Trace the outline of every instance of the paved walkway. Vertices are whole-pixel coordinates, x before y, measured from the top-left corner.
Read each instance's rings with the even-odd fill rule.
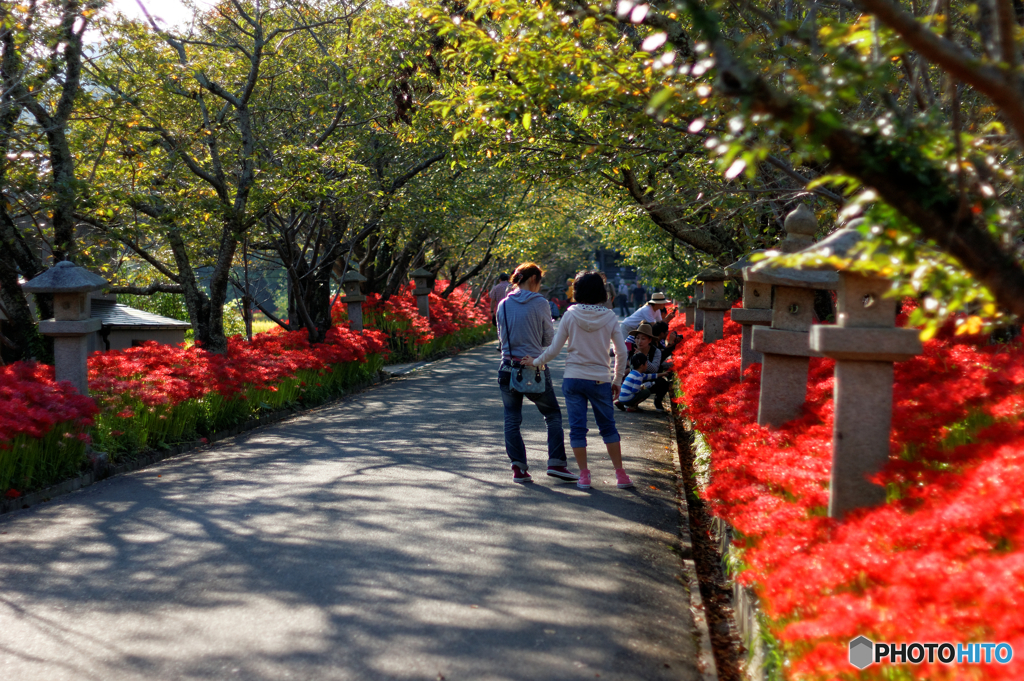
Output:
[[[606,454],[591,453],[596,484],[590,493],[540,475],[535,485],[513,485],[503,450],[493,344],[428,367],[360,395],[151,468],[101,483],[48,504],[0,517],[0,677],[27,681],[68,679],[427,680],[696,679],[694,637],[687,595],[677,580],[681,562],[672,550],[677,522],[665,418],[652,414],[621,415],[625,457],[638,489],[617,491]],[[526,410],[524,432],[537,473],[543,463],[543,423],[533,407]],[[554,368],[560,385],[561,359]]]

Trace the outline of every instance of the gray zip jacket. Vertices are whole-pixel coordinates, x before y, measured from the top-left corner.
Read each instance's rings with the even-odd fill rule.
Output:
[[[518,359],[525,356],[537,357],[554,338],[554,330],[548,301],[538,293],[517,288],[503,299],[497,308],[496,319],[503,360]]]

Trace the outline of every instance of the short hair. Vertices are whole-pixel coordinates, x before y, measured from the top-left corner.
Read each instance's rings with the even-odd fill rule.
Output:
[[[499,277],[500,282],[501,281],[508,281],[510,276],[506,273],[501,273]]]
[[[581,271],[576,275],[573,286],[574,296],[577,303],[588,304],[595,305],[605,303],[607,299],[607,294],[604,283],[600,273],[591,271]]]
[[[535,276],[538,280],[542,280],[544,275],[543,269],[535,263],[531,262],[526,262],[519,265],[515,270],[511,278],[513,284],[518,285],[529,280]]]
[[[652,327],[653,333],[655,337],[665,334],[669,331],[669,326],[667,322],[661,321],[657,321]]]
[[[638,352],[633,355],[631,362],[631,368],[638,370],[643,366],[647,364],[648,360],[647,356],[644,353]]]

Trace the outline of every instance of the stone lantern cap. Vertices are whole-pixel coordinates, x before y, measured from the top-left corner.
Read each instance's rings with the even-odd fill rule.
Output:
[[[784,220],[784,229],[787,235],[779,242],[778,249],[786,253],[791,253],[799,251],[812,244],[818,228],[818,224],[813,212],[804,204],[800,204],[797,208],[789,213]]]
[[[34,294],[49,293],[84,293],[102,289],[108,285],[107,280],[69,261],[61,261],[43,273],[22,285],[23,290]]]
[[[751,256],[765,252],[765,249],[757,249],[742,257],[737,261],[725,267],[725,272],[729,278],[743,280],[743,269],[752,265]]]
[[[702,271],[696,276],[695,281],[700,282],[711,282],[724,281],[729,278],[724,268],[713,266]]]
[[[349,269],[342,278],[342,282],[345,283],[354,282],[359,283],[363,283],[367,281],[367,278],[359,273],[358,271]]]

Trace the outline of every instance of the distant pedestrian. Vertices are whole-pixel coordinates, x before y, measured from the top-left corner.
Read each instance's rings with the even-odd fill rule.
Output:
[[[620,316],[627,317],[631,312],[629,304],[629,287],[620,279],[619,285],[617,291],[617,303]]]
[[[490,303],[492,318],[492,324],[496,326],[497,324],[495,317],[497,307],[508,294],[511,288],[509,281],[509,275],[503,272],[499,277],[498,283],[493,287],[489,293]]]
[[[632,295],[634,307],[638,308],[644,305],[646,301],[647,292],[646,291],[639,281],[637,281],[632,291]]]
[[[566,312],[550,345],[538,357],[524,359],[524,363],[541,366],[553,360],[568,341],[568,351],[562,385],[570,426],[570,442],[579,470],[578,488],[589,489],[592,483],[587,461],[588,403],[592,409],[597,425],[615,470],[616,482],[619,488],[633,487],[632,483],[622,464],[620,436],[615,425],[613,403],[618,394],[626,353],[616,315],[604,306],[606,295],[603,278],[596,272],[580,272],[574,281],[575,305]],[[615,369],[610,368],[609,345],[615,348]]]
[[[536,263],[528,262],[517,267],[511,278],[513,289],[498,306],[496,312],[498,335],[502,357],[498,373],[498,382],[504,409],[504,436],[506,452],[511,462],[514,482],[521,483],[533,482],[528,470],[527,454],[521,431],[523,398],[526,397],[535,404],[543,417],[547,428],[548,475],[567,481],[574,481],[578,479],[567,467],[561,411],[551,383],[550,369],[545,367],[546,390],[542,393],[522,393],[511,389],[511,372],[524,366],[523,358],[537,356],[555,335],[549,303],[539,292],[544,273]]]

